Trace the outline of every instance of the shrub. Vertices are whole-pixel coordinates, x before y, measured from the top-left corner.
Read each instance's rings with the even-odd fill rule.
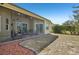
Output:
[[[56,33],[62,33],[62,26],[58,25],[55,25],[53,28],[53,32]]]

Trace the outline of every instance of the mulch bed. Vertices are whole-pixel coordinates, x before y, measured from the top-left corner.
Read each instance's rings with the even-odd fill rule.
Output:
[[[25,48],[24,48],[18,44],[21,42],[17,41],[12,42],[7,43],[5,42],[4,44],[0,44],[0,55],[34,55],[34,52],[32,50]]]

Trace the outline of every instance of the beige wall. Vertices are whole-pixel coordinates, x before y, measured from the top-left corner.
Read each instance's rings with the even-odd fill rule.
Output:
[[[30,22],[29,18],[22,16],[16,16],[12,18],[16,18],[14,22],[14,26],[16,33],[17,31],[17,23],[22,23],[27,24],[27,30],[31,29],[30,28],[30,26],[29,22]]]
[[[0,11],[1,21],[1,33],[0,31],[1,34],[0,35],[3,36],[7,36],[7,38],[10,34],[10,28],[11,20],[10,19],[11,19],[10,15],[10,11],[7,9],[0,7]],[[7,31],[5,27],[6,25],[6,23],[4,22],[6,22],[6,18],[8,18],[9,20],[9,29]]]
[[[1,16],[0,20],[1,18],[0,22],[1,20],[0,25],[0,37],[10,37],[11,33],[11,25],[13,21],[14,26],[13,24],[14,28],[14,29],[17,33],[17,27],[16,23],[19,22],[26,23],[27,25],[27,30],[30,31],[28,30],[33,30],[33,32],[36,32],[36,24],[44,24],[44,33],[49,33],[51,31],[52,25],[49,21],[45,20],[42,20],[35,18],[28,16],[30,17],[22,16],[22,14],[18,16],[18,12],[15,12],[11,10],[6,8],[0,7],[0,16]],[[5,27],[6,23],[6,18],[8,18],[9,22],[8,27],[9,25],[8,29],[9,28],[7,31]],[[50,27],[48,28],[50,29],[46,29],[46,26]],[[11,12],[12,12],[12,13],[11,14]]]
[[[10,37],[11,31],[11,25],[13,21],[14,30],[17,32],[17,27],[16,22],[19,22],[26,23],[28,28],[26,29],[29,30],[30,28],[30,22],[29,18],[21,15],[22,16],[18,16],[16,12],[11,13],[12,10],[7,9],[2,7],[0,7],[0,11],[1,21],[0,25],[1,23],[1,28],[0,29],[1,29],[0,33],[0,37]],[[8,26],[9,26],[7,31],[5,25],[6,27],[6,18],[8,18],[9,22]]]
[[[52,32],[52,30],[53,24],[50,22],[46,20],[45,21],[44,25],[45,23],[45,34]],[[48,30],[47,28],[48,26]]]

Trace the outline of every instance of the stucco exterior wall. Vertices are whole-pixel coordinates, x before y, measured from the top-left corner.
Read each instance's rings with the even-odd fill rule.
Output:
[[[17,23],[22,23],[27,24],[27,29],[29,32],[30,26],[30,21],[28,17],[22,16],[17,16],[17,15],[14,17],[13,15],[13,19],[14,18],[16,18],[14,22],[14,26],[16,33],[17,31]]]
[[[33,31],[34,34],[36,31],[36,24],[43,24],[44,28],[43,29],[43,33],[47,34],[48,32],[49,34],[52,29],[52,24],[48,21],[44,19],[41,20],[41,19],[36,18],[29,16],[26,15],[21,13],[19,14],[18,15],[19,12],[11,10],[12,9],[8,9],[4,7],[2,7],[0,5],[0,37],[6,38],[7,36],[7,38],[11,36],[11,32],[12,26],[11,25],[13,22],[13,26],[16,33],[17,33],[17,22],[23,23],[27,24],[27,30],[29,31]],[[10,20],[9,21],[8,28],[8,30],[6,30],[6,19]],[[48,26],[48,29],[45,28]],[[21,10],[22,10],[22,9],[21,8]]]
[[[11,22],[10,11],[7,9],[0,7],[0,11],[1,21],[1,33],[0,31],[1,34],[0,35],[3,36],[7,36],[7,38],[10,34],[10,26]],[[6,18],[8,18],[9,22],[8,26],[9,28],[7,31],[5,27],[6,26],[6,22],[5,24],[6,21]]]
[[[45,34],[53,32],[52,31],[53,24],[46,20],[45,21],[44,25],[45,23],[45,28],[44,26],[45,30]]]
[[[30,28],[30,23],[31,25],[29,18],[30,17],[21,16],[23,15],[19,16],[18,16],[16,12],[12,13],[11,12],[13,11],[2,7],[0,7],[0,18],[1,16],[0,21],[1,21],[0,24],[0,37],[2,37],[6,38],[7,36],[7,38],[11,36],[11,25],[13,22],[13,26],[16,33],[17,31],[17,27],[16,23],[19,22],[21,22],[27,24],[27,30],[31,29]],[[6,18],[9,20],[8,29],[7,31],[6,29]]]

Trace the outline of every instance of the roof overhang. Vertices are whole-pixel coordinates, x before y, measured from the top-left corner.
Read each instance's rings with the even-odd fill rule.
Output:
[[[0,3],[0,6],[13,10],[21,13],[26,15],[31,16],[35,18],[37,18],[41,20],[45,20],[49,22],[51,21],[43,17],[31,12],[18,6],[14,4],[10,3]]]

